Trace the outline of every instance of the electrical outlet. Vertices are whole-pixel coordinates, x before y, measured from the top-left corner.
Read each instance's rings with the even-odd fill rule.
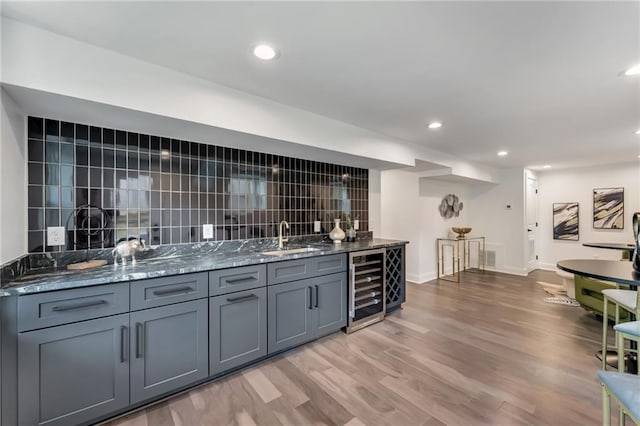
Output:
[[[314,232],[320,232],[321,230],[321,225],[320,221],[316,220],[315,222],[314,220]]]
[[[203,239],[212,239],[213,237],[213,225],[211,224],[203,224]]]
[[[47,246],[60,246],[65,245],[65,227],[61,226],[56,227],[47,227]]]
[[[355,219],[353,222],[353,226],[355,231],[359,230],[359,220]]]

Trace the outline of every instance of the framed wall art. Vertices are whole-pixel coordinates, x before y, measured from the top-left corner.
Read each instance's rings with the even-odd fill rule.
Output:
[[[624,187],[616,188],[597,188],[593,190],[593,227],[596,229],[624,229]]]
[[[576,202],[569,202],[567,203],[553,203],[553,238],[556,240],[560,240],[579,241],[579,204]]]

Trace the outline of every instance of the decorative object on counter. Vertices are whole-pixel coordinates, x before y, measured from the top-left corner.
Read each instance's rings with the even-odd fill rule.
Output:
[[[336,244],[340,244],[342,240],[346,238],[345,232],[341,229],[340,224],[341,220],[339,219],[334,219],[335,226],[329,234],[330,239]]]
[[[618,188],[597,188],[593,190],[593,227],[596,229],[624,229],[624,188],[620,187]]]
[[[455,194],[448,194],[443,198],[439,207],[440,214],[442,218],[449,219],[453,217],[458,217],[463,208],[463,204]]]
[[[640,272],[640,212],[635,212],[633,216],[633,229],[634,235],[635,251],[633,255],[633,267],[635,271]]]
[[[356,231],[354,227],[354,222],[349,214],[345,215],[345,222],[347,227],[346,236],[346,242],[355,242],[356,240]]]
[[[71,270],[82,270],[89,269],[106,265],[108,261],[101,259],[93,259],[95,260],[90,260],[83,262],[75,263],[67,265],[66,269]]]
[[[553,203],[553,238],[556,240],[560,240],[579,241],[579,204],[576,202],[570,202],[568,203]]]
[[[473,229],[470,227],[451,227],[452,231],[458,234],[457,239],[465,239],[466,234],[467,234]]]
[[[135,254],[140,251],[144,251],[146,248],[143,240],[140,240],[135,238],[125,241],[119,242],[113,250],[112,252],[114,257],[114,266],[117,266],[118,262],[118,255],[120,258],[123,267],[127,264],[127,258],[131,257],[132,261],[132,265],[136,263]]]

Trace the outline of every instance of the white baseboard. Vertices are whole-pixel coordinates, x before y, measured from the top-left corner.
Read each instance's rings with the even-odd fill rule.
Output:
[[[520,276],[526,276],[528,275],[527,271],[521,268],[511,267],[494,268],[490,267],[485,267],[485,269],[489,271],[502,273]]]
[[[556,271],[556,264],[554,263],[539,263],[539,269],[551,271]]]
[[[433,280],[437,278],[437,274],[434,272],[427,272],[429,273],[417,274],[407,274],[407,278],[406,276],[407,281],[414,282],[412,283],[422,284],[428,281],[429,281]]]

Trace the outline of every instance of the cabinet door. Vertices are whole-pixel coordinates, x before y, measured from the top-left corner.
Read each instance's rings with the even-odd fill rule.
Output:
[[[267,308],[266,287],[210,298],[210,374],[214,375],[249,362],[267,354]]]
[[[129,313],[110,317],[87,321],[18,334],[18,342],[20,355],[18,368],[19,382],[19,425],[66,425],[83,423],[129,405],[129,382],[128,337]]]
[[[320,336],[334,332],[347,325],[347,274],[345,272],[314,278],[312,282],[314,293],[314,307],[316,311],[317,321],[316,336]]]
[[[268,287],[268,353],[274,353],[298,345],[312,339],[314,335],[313,312],[312,289],[310,280],[302,280]]]
[[[132,404],[172,391],[207,377],[208,373],[208,312],[207,299],[200,299],[131,313],[131,400]]]

